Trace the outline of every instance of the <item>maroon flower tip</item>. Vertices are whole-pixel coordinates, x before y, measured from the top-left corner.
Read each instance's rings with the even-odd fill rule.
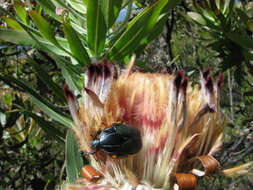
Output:
[[[73,93],[65,83],[64,88],[64,90],[66,98],[69,99],[74,99],[75,97]]]
[[[184,78],[181,85],[181,89],[185,94],[186,92],[186,91],[189,79],[188,77],[184,77]]]
[[[212,113],[216,112],[216,106],[214,105],[210,105],[208,106],[208,110],[211,114]]]
[[[106,79],[112,76],[113,74],[113,64],[112,64],[107,61],[103,61],[98,63],[90,65],[89,67],[85,67],[84,70],[88,78],[88,82],[87,86],[91,86],[93,81],[96,81],[102,79]]]
[[[174,80],[174,85],[178,91],[179,87],[180,89],[181,84],[184,74],[184,72],[180,71],[179,70],[176,74],[176,76]]]
[[[204,79],[205,79],[209,78],[211,73],[211,69],[209,68],[204,70],[203,69],[202,75]]]
[[[217,83],[217,87],[220,88],[224,87],[223,86],[224,78],[224,76],[221,72],[217,77],[216,79]]]
[[[92,100],[95,105],[102,108],[104,105],[99,98],[95,92],[88,88],[84,87],[85,92],[87,93]]]
[[[214,92],[213,91],[213,82],[211,77],[210,76],[206,79],[205,83],[206,82],[205,84],[206,90],[207,88],[210,93]]]

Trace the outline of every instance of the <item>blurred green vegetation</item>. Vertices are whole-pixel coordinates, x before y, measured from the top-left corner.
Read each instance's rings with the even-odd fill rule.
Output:
[[[98,4],[93,1],[69,0],[61,1],[57,0],[45,1],[27,1],[25,5],[20,1],[14,1],[14,6],[5,7],[0,9],[1,22],[0,35],[1,44],[0,49],[0,175],[0,189],[54,189],[64,180],[68,179],[67,175],[72,170],[65,171],[65,145],[75,148],[70,135],[65,139],[68,129],[72,125],[63,91],[63,86],[66,82],[78,95],[82,87],[83,75],[82,67],[93,61],[108,59],[118,63],[122,68],[129,60],[130,56],[134,53],[138,55],[136,63],[138,70],[153,72],[171,72],[175,70],[184,70],[193,81],[198,82],[199,71],[210,67],[214,74],[223,73],[225,79],[221,101],[224,114],[227,118],[224,145],[221,151],[216,155],[225,169],[253,160],[253,31],[253,3],[249,1],[217,0],[188,1],[133,1],[123,0],[114,4],[114,12],[107,11],[105,21],[98,16],[99,25],[94,25],[95,13],[100,13],[104,5]],[[252,174],[240,177],[226,178],[219,176],[209,179],[201,180],[199,189],[253,189]],[[116,21],[122,10],[127,13],[120,22]]]

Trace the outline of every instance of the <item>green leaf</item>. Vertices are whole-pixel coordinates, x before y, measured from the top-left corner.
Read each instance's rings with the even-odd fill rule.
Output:
[[[88,54],[81,41],[78,36],[76,32],[69,23],[64,23],[63,26],[63,30],[66,37],[69,43],[69,44],[71,51],[76,59],[77,59],[82,66],[84,66],[90,62],[90,59]]]
[[[27,15],[24,5],[22,5],[19,1],[15,1],[14,4],[15,9],[16,13],[20,19],[21,19],[23,23],[27,24]]]
[[[48,87],[52,90],[60,102],[65,103],[66,101],[65,96],[64,98],[64,93],[63,88],[62,88],[51,79],[51,77],[43,67],[42,67],[35,61],[30,58],[29,57],[28,62],[32,67],[33,67],[41,81]]]
[[[105,44],[106,33],[107,29],[105,19],[101,9],[101,0],[88,0],[87,5],[87,40],[89,48],[90,48],[92,53],[97,57],[103,52]]]
[[[86,11],[86,7],[83,1],[82,3],[82,0],[65,0],[67,1],[70,6],[71,4],[71,8],[72,7],[77,11],[84,14]]]
[[[55,37],[53,33],[52,27],[51,26],[38,12],[34,11],[30,11],[30,15],[32,19],[35,23],[35,24],[41,33],[47,40],[53,44],[58,48],[61,50],[65,51],[69,56],[73,56],[72,55],[66,48],[67,48],[65,45],[64,49],[59,43]],[[33,35],[29,30],[30,29],[24,26],[23,26],[29,34],[30,36]],[[35,40],[36,42],[36,38],[32,38]]]
[[[65,142],[65,135],[58,129],[54,126],[53,127],[52,122],[46,121],[44,118],[37,115],[31,112],[29,112],[25,111],[24,114],[32,118],[37,121],[37,122],[42,129],[50,136],[59,142],[59,143],[64,144]]]
[[[0,29],[0,39],[4,41],[10,42],[21,45],[32,45],[34,46],[36,44],[25,31],[21,31],[7,30]]]
[[[205,25],[204,26],[207,24],[205,19],[198,13],[194,12],[187,12],[187,16],[196,22],[201,25]]]
[[[119,13],[120,13],[123,0],[101,0],[101,6],[102,10],[105,20],[108,29],[112,26],[118,17]]]
[[[20,30],[20,31],[24,30],[20,24],[15,20],[9,17],[3,17],[2,20],[3,18],[4,22],[6,22],[7,25],[11,28],[15,30]]]
[[[155,39],[158,35],[162,33],[165,23],[168,18],[168,13],[161,15],[156,24],[153,28],[149,35],[148,34],[147,38],[142,41],[139,47],[135,52],[137,54],[143,53],[142,52],[144,48],[145,48],[148,43]],[[143,67],[144,69],[144,66]]]
[[[76,72],[74,66],[72,65],[68,62],[62,58],[58,56],[54,56],[53,58],[56,62],[57,66],[61,69],[62,73],[63,76],[66,81],[67,85],[73,90],[76,92],[80,93],[83,87],[84,86],[80,86],[78,82],[81,78],[80,76],[81,74]],[[79,69],[79,71],[82,71],[82,69]]]
[[[52,43],[57,46],[59,46],[59,45],[53,33],[52,25],[49,24],[46,19],[43,18],[38,12],[34,11],[31,11],[29,12],[32,19],[37,27],[41,33],[46,39]]]
[[[4,81],[7,84],[17,89],[17,88],[22,91],[25,91],[36,106],[43,111],[53,119],[56,121],[57,121],[67,127],[71,127],[72,126],[72,122],[67,116],[62,114],[62,112],[40,95],[30,87],[23,81],[19,79],[20,80],[18,80],[11,76],[3,75],[5,76],[0,75],[0,80]]]
[[[56,121],[60,123],[64,126],[68,128],[72,128],[70,127],[74,125],[73,124],[71,120],[69,118],[62,115],[56,112],[45,104],[40,100],[36,98],[30,94],[29,95],[30,99],[32,100],[35,105],[51,118]]]
[[[67,179],[69,183],[75,183],[77,178],[79,178],[81,169],[83,165],[83,163],[82,156],[79,150],[78,145],[75,138],[74,133],[71,129],[67,132],[66,141],[66,165]]]
[[[138,49],[141,44],[141,43],[149,34],[152,30],[156,23],[164,7],[167,5],[168,1],[166,0],[161,0],[159,1],[158,1],[152,5],[144,9],[129,23],[127,28],[121,36],[115,43],[109,52],[109,58],[112,60],[119,59],[124,57],[132,53],[137,49]]]
[[[1,40],[13,43],[20,45],[30,45],[34,47],[35,48],[40,49],[45,51],[46,50],[55,54],[62,56],[69,56],[66,52],[58,48],[54,45],[50,43],[41,37],[34,34],[34,38],[35,37],[37,41],[36,41],[29,36],[25,31],[4,30],[2,30],[0,29],[0,38]]]
[[[148,43],[154,39],[159,35],[161,34],[164,28],[165,23],[168,19],[168,13],[161,15],[157,21],[157,23],[156,23],[148,37],[147,42]]]

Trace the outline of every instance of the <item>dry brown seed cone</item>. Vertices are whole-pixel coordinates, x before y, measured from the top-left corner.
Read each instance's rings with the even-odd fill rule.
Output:
[[[120,160],[114,159],[102,152],[89,157],[92,166],[103,174],[104,178],[95,184],[87,181],[81,184],[72,184],[68,185],[68,189],[99,189],[103,190],[107,189],[119,189],[132,190],[133,188],[140,189],[169,189],[171,184],[170,181],[172,174],[177,172],[188,173],[192,170],[193,165],[191,161],[195,157],[203,155],[211,155],[219,148],[221,144],[224,120],[220,111],[219,99],[220,95],[221,79],[220,75],[215,81],[212,80],[209,69],[201,74],[200,85],[193,87],[183,72],[178,72],[172,75],[155,73],[145,73],[131,72],[131,65],[116,79],[114,79],[114,69],[113,65],[107,62],[103,62],[90,66],[85,73],[86,78],[82,99],[78,103],[70,90],[65,89],[69,104],[70,109],[75,125],[74,129],[82,151],[85,152],[90,151],[90,143],[97,130],[102,130],[114,123],[119,122],[131,125],[139,129],[141,133],[143,146],[140,152],[132,156]]]

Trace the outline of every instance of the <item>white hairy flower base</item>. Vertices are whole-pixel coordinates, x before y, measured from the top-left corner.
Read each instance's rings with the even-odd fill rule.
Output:
[[[134,186],[128,183],[125,184],[121,187],[115,188],[117,187],[111,187],[106,183],[101,182],[99,185],[93,185],[87,186],[86,185],[85,190],[166,190],[162,188],[154,188],[150,186],[146,185],[140,185]],[[84,190],[84,187],[81,185],[68,185],[67,188],[67,190]],[[177,189],[173,189],[176,190],[178,190],[178,186],[177,185]]]

